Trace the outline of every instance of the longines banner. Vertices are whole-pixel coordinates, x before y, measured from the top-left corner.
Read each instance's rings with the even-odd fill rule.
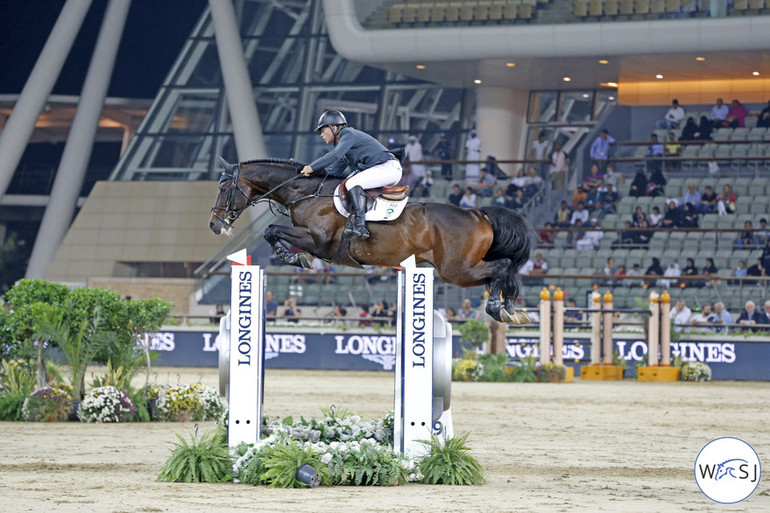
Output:
[[[350,370],[378,370],[393,371],[395,363],[395,333],[381,333],[329,332],[321,333],[299,332],[268,333],[266,343],[266,368]],[[672,357],[681,356],[683,361],[699,361],[708,363],[712,370],[712,378],[719,380],[751,380],[770,381],[770,340],[753,341],[740,337],[694,337],[672,343]],[[160,353],[157,364],[168,366],[204,366],[216,367],[218,363],[218,333],[211,331],[174,330],[160,332],[150,337],[151,349]],[[625,336],[614,341],[614,348],[628,363],[627,376],[634,376],[633,366],[646,356],[647,347],[644,339]],[[590,343],[587,337],[577,337],[564,339],[563,358],[566,365],[575,366],[588,364],[590,357]],[[538,340],[534,334],[527,334],[521,337],[508,337],[507,352],[510,360],[515,362],[526,356],[538,356]],[[453,354],[460,356],[463,347],[455,335],[453,345]]]

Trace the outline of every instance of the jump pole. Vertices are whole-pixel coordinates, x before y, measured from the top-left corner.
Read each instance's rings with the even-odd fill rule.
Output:
[[[540,364],[544,365],[549,362],[551,357],[550,353],[551,331],[551,304],[549,291],[544,287],[540,293],[539,315],[540,317],[540,335],[539,358]]]
[[[591,365],[581,367],[581,379],[590,380],[615,381],[624,379],[622,366],[612,364],[613,352],[613,297],[608,289],[603,297],[596,289],[591,296],[594,311],[591,312]]]
[[[670,331],[671,327],[670,312],[670,295],[664,290],[659,297],[652,298],[654,293],[650,295],[651,309],[653,316],[650,323],[648,343],[648,366],[638,368],[637,379],[641,382],[652,381],[659,382],[663,381],[668,382],[680,380],[680,368],[671,366]],[[660,346],[660,365],[658,365],[658,342]],[[658,318],[654,318],[657,313]]]

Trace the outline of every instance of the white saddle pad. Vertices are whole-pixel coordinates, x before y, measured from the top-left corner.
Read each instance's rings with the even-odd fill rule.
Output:
[[[391,221],[397,219],[403,211],[408,201],[408,197],[398,201],[388,200],[378,196],[374,201],[370,208],[366,211],[365,218],[366,221]],[[346,207],[340,199],[339,190],[340,184],[335,191],[333,199],[334,206],[343,217],[347,218],[350,214]]]

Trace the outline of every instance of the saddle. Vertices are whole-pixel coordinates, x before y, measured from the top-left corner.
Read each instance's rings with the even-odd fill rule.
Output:
[[[404,199],[409,188],[408,184],[407,186],[386,187],[382,187],[370,189],[366,189],[365,192],[372,200],[376,200],[379,197],[392,201],[399,201]],[[339,195],[341,200],[346,204],[348,199],[348,191],[346,187],[346,183],[350,177],[348,177],[342,181],[339,187]]]

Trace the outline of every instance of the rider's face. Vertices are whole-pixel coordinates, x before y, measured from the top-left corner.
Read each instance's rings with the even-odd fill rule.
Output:
[[[320,134],[322,138],[326,144],[330,144],[333,143],[334,138],[334,134],[332,132],[331,127],[327,125],[323,127],[320,133]]]

